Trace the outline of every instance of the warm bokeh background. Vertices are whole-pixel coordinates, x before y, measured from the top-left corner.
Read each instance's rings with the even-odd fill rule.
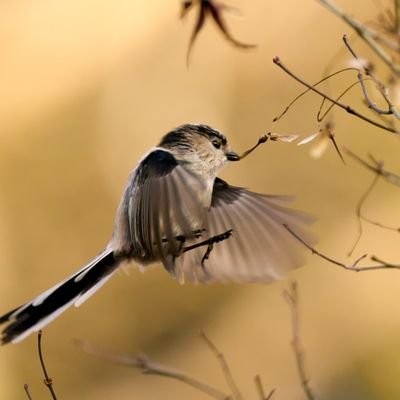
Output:
[[[351,30],[314,1],[231,1],[243,12],[243,18],[229,17],[229,24],[236,37],[259,46],[256,50],[243,52],[233,48],[223,40],[212,24],[208,24],[195,46],[189,70],[185,64],[186,49],[195,14],[182,24],[178,19],[180,1],[140,0],[87,0],[51,1],[13,0],[0,3],[0,222],[0,313],[8,311],[65,277],[101,250],[110,236],[115,211],[128,174],[138,158],[168,130],[184,122],[205,122],[225,132],[239,153],[255,142],[259,135],[272,129],[281,133],[309,134],[319,129],[314,119],[319,99],[309,94],[275,127],[271,121],[302,88],[270,62],[276,54],[308,81],[316,81],[341,45],[341,35]],[[45,357],[60,399],[203,399],[207,396],[174,381],[144,375],[86,355],[71,343],[75,337],[103,347],[134,354],[143,351],[158,360],[196,375],[221,388],[226,387],[216,361],[198,337],[198,329],[203,327],[228,358],[237,381],[247,398],[257,397],[252,379],[259,372],[267,388],[277,387],[276,399],[303,399],[290,346],[290,321],[288,309],[280,294],[289,282],[261,285],[178,286],[161,268],[152,268],[144,275],[133,268],[114,277],[98,294],[79,309],[70,310],[45,330]],[[306,266],[291,275],[299,281],[303,338],[312,384],[325,399],[399,399],[400,272],[388,271],[355,274],[338,268],[310,255]],[[315,226],[319,248],[343,261],[357,234],[355,204],[373,176],[350,159],[345,167],[331,148],[320,160],[311,159],[308,146],[269,143],[243,162],[228,167],[222,175],[231,182],[263,192],[297,194],[299,207],[315,214],[319,219]],[[36,350],[36,336],[21,343],[0,348],[0,398],[8,399],[24,398],[23,384],[28,382],[34,399],[47,398]],[[385,159],[387,167],[399,171],[398,140],[339,111],[335,113],[337,140],[364,156],[368,152]],[[382,182],[366,205],[367,214],[390,224],[400,224],[399,190]],[[399,236],[367,225],[356,254],[376,253],[393,262],[398,261]],[[364,21],[373,19],[378,11],[373,1],[337,2]],[[355,77],[336,79],[338,90]],[[350,102],[360,101],[356,90],[345,99]],[[369,55],[364,45],[358,41],[359,50]],[[337,60],[337,67],[345,65],[345,57]]]

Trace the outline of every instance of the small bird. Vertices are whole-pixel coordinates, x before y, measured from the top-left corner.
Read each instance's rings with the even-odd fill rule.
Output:
[[[2,332],[1,339],[2,344],[19,342],[32,333],[41,329],[72,305],[79,306],[98,290],[117,270],[125,262],[133,261],[143,268],[152,263],[160,262],[169,273],[180,282],[266,282],[280,279],[285,272],[301,265],[303,247],[288,231],[285,226],[303,237],[306,233],[303,228],[313,220],[310,216],[284,206],[292,197],[258,194],[241,187],[233,186],[216,176],[228,161],[237,161],[242,158],[231,149],[225,136],[209,126],[200,124],[185,124],[168,133],[162,138],[158,146],[151,149],[136,165],[129,177],[117,211],[111,239],[103,251],[89,263],[72,275],[27,303],[0,317],[0,324],[9,323]]]

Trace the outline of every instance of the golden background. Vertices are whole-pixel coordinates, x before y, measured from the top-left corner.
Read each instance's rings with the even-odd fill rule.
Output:
[[[225,42],[213,24],[207,23],[194,48],[189,69],[185,64],[186,51],[196,12],[184,23],[178,20],[180,1],[118,0],[57,1],[7,0],[0,3],[0,264],[0,315],[63,279],[98,253],[109,240],[117,204],[130,170],[145,151],[156,144],[163,133],[185,122],[204,122],[226,133],[235,151],[243,152],[268,130],[306,135],[319,130],[315,117],[320,100],[308,94],[276,125],[271,121],[302,88],[271,63],[276,54],[309,82],[317,81],[328,63],[342,46],[341,35],[352,30],[314,1],[231,1],[244,15],[226,18],[235,37],[259,47],[250,51],[239,51]],[[104,348],[135,354],[143,351],[156,360],[191,373],[224,390],[226,386],[216,361],[197,334],[202,327],[227,357],[235,377],[246,398],[256,398],[253,376],[260,373],[266,389],[277,388],[276,399],[303,399],[290,342],[291,335],[290,314],[281,294],[288,281],[265,285],[245,285],[179,286],[162,268],[151,268],[144,274],[132,267],[116,275],[105,287],[79,309],[71,309],[44,330],[44,355],[59,399],[204,399],[208,396],[175,381],[141,374],[88,355],[74,346],[73,339],[81,339]],[[398,376],[400,368],[400,275],[398,271],[355,273],[345,271],[310,255],[306,266],[290,275],[299,281],[302,338],[312,385],[324,399],[400,399]],[[308,146],[269,142],[244,161],[230,166],[221,175],[232,183],[268,193],[289,193],[298,196],[296,206],[317,215],[318,221],[313,228],[318,238],[318,248],[343,261],[357,234],[356,203],[374,175],[350,160],[344,166],[331,146],[320,160],[311,159]],[[34,335],[21,343],[0,348],[0,399],[24,399],[23,384],[28,382],[33,399],[50,398],[43,384]],[[335,116],[337,140],[363,156],[368,152],[385,161],[386,168],[399,171],[398,137],[371,127],[337,109]],[[399,235],[364,224],[364,235],[355,254],[378,254],[392,262],[399,261]],[[381,182],[365,207],[369,217],[394,225],[400,224],[398,189]],[[373,20],[379,11],[372,1],[337,2],[363,21]],[[359,90],[353,90],[344,100],[361,105]],[[355,80],[355,75],[335,79],[338,89]],[[360,53],[372,55],[359,40],[354,42]],[[350,57],[338,58],[337,68],[344,66]]]

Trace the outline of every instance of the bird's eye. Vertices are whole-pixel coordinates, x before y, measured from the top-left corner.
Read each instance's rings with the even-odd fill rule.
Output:
[[[215,140],[213,140],[212,143],[215,148],[218,149],[221,147],[221,143],[219,141]]]

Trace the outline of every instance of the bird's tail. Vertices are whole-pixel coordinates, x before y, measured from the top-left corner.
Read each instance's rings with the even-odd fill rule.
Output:
[[[106,249],[93,260],[71,276],[38,296],[30,302],[23,305],[15,309],[0,317],[0,324],[8,323],[1,335],[1,343],[5,344],[10,342],[15,343],[21,341],[30,334],[41,329],[58,316],[74,303],[77,307],[85,301],[107,281],[113,274],[118,266],[119,262],[116,258],[112,250]]]

